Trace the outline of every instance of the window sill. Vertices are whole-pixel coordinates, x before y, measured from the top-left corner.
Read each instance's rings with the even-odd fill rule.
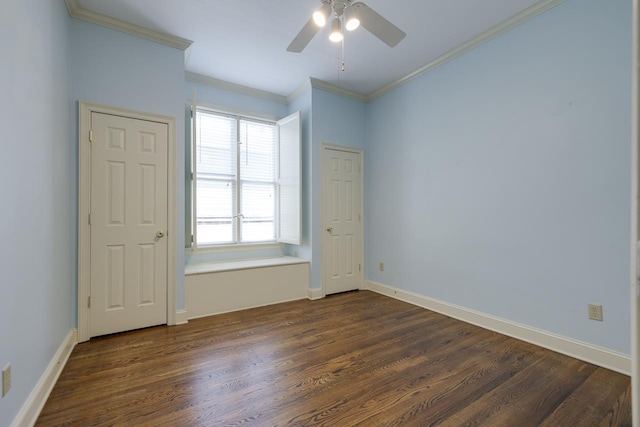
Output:
[[[309,263],[309,261],[300,258],[286,256],[282,257],[244,260],[224,262],[208,262],[189,265],[185,266],[185,274],[186,276],[219,272],[243,270],[268,267],[289,265]]]
[[[282,249],[284,244],[276,242],[271,242],[267,243],[257,243],[241,244],[229,245],[209,246],[199,247],[196,249],[188,248],[186,249],[187,253],[195,253],[199,254],[214,253],[239,252],[246,251],[250,251],[270,249]]]

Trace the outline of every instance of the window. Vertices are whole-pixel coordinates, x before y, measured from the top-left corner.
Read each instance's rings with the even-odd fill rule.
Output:
[[[300,129],[299,112],[278,122],[270,122],[197,108],[193,122],[194,146],[193,231],[195,247],[275,242],[300,244]]]

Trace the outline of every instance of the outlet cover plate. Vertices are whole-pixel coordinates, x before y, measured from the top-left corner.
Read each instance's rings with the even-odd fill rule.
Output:
[[[3,368],[2,373],[2,397],[6,396],[6,395],[11,387],[11,368],[10,364],[8,364]]]
[[[588,304],[588,315],[589,319],[601,321],[603,320],[602,309],[602,305],[596,304]]]

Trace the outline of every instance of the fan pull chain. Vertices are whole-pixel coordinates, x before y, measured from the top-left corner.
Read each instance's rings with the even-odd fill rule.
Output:
[[[345,47],[344,49],[345,41],[343,37],[342,42],[342,54],[341,67],[341,71],[344,72],[345,70],[345,64],[344,60],[345,54],[344,56]]]

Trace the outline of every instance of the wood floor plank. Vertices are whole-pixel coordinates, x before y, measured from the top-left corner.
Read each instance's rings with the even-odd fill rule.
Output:
[[[630,382],[628,377],[365,290],[314,301],[303,300],[194,320],[180,327],[159,327],[96,338],[75,348],[35,425],[42,426],[334,426],[450,426],[471,425],[510,426],[631,426]]]
[[[616,409],[624,405],[622,402],[611,405],[620,398],[624,400],[627,394],[625,390],[621,396],[619,390],[624,390],[628,383],[626,377],[617,375],[611,375],[611,372],[603,368],[597,368],[588,378],[567,397],[541,425],[549,427],[573,423],[577,425],[599,425],[605,421],[604,425],[612,425],[604,420],[615,418]],[[622,421],[617,425],[623,425],[627,423]]]

